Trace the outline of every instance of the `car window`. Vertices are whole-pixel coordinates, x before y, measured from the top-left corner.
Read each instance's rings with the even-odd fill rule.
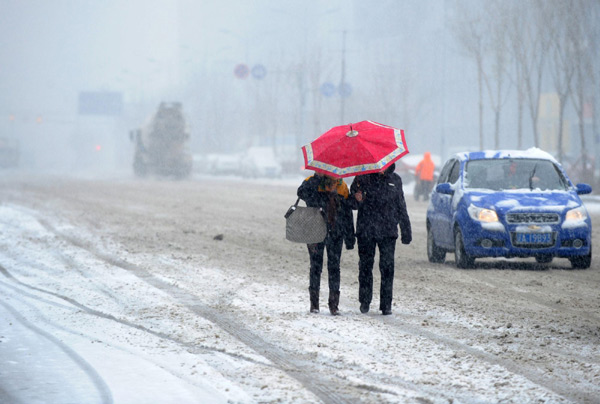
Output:
[[[459,161],[455,161],[450,171],[449,177],[447,182],[451,183],[452,184],[456,183],[459,178],[460,168],[460,163]]]
[[[549,190],[564,190],[568,188],[568,182],[557,166],[551,160],[531,159],[483,159],[481,160],[473,160],[468,162],[465,169],[465,187],[470,188],[480,188],[494,190],[496,191],[510,189]]]
[[[439,184],[443,183],[448,182],[448,179],[450,171],[453,165],[456,160],[452,159],[451,159],[443,167],[437,182]]]

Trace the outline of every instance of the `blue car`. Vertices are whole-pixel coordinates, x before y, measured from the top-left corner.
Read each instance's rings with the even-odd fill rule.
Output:
[[[559,163],[551,155],[536,148],[523,151],[484,151],[459,153],[450,158],[443,167],[436,185],[432,191],[426,217],[427,237],[427,254],[430,262],[443,263],[447,252],[454,252],[457,268],[472,268],[476,258],[489,257],[534,257],[538,263],[549,263],[556,257],[569,259],[573,268],[585,269],[590,267],[592,256],[592,225],[587,210],[578,195],[591,193],[591,187],[586,184],[573,185]]]

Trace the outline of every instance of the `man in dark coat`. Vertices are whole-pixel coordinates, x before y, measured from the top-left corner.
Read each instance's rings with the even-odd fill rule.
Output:
[[[394,257],[399,224],[401,232],[401,240],[403,244],[409,244],[412,240],[411,225],[407,210],[400,176],[394,173],[395,163],[381,173],[357,176],[351,186],[351,199],[354,209],[358,209],[356,233],[358,242],[359,262],[359,293],[360,309],[362,313],[367,313],[372,299],[373,283],[373,269],[376,247],[379,247],[379,266],[381,274],[380,301],[380,309],[385,316],[391,314],[394,272]]]
[[[304,181],[297,190],[298,197],[304,200],[309,207],[320,207],[325,214],[328,232],[324,241],[320,243],[307,245],[310,259],[310,280],[309,284],[310,302],[310,312],[319,313],[319,298],[320,280],[323,266],[324,250],[327,249],[327,263],[329,290],[329,308],[332,315],[339,315],[340,279],[340,261],[343,242],[345,242],[347,249],[354,249],[355,237],[352,209],[350,204],[348,187],[343,180],[330,177],[320,174],[315,174]]]

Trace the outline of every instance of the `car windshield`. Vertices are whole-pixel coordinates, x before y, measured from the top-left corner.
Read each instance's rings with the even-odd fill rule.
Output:
[[[546,190],[565,190],[569,187],[566,179],[558,168],[552,161],[540,159],[482,159],[469,161],[466,165],[465,170],[465,177],[464,184],[465,188],[481,188],[497,191],[513,189]]]

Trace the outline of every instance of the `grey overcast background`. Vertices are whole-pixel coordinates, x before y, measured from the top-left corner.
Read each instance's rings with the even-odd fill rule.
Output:
[[[34,170],[123,170],[131,166],[133,149],[128,136],[129,130],[141,125],[162,101],[181,101],[191,124],[193,154],[237,152],[252,145],[271,145],[295,158],[301,158],[299,147],[335,125],[369,119],[405,129],[410,152],[421,153],[426,150],[444,156],[451,150],[478,146],[477,85],[475,63],[462,53],[448,25],[456,10],[452,0],[331,0],[327,1],[215,0],[1,0],[0,29],[0,132],[20,139],[22,168]],[[77,113],[80,92],[120,92],[124,107],[119,115],[89,115]],[[506,107],[501,130],[501,148],[515,148],[514,127],[510,124],[514,110]],[[265,77],[237,78],[233,71],[238,64],[264,67]],[[343,79],[350,95],[324,94],[324,85],[339,86]],[[484,124],[491,132],[484,146],[492,148],[492,115],[487,113]],[[525,148],[534,144],[527,130],[524,136]]]

